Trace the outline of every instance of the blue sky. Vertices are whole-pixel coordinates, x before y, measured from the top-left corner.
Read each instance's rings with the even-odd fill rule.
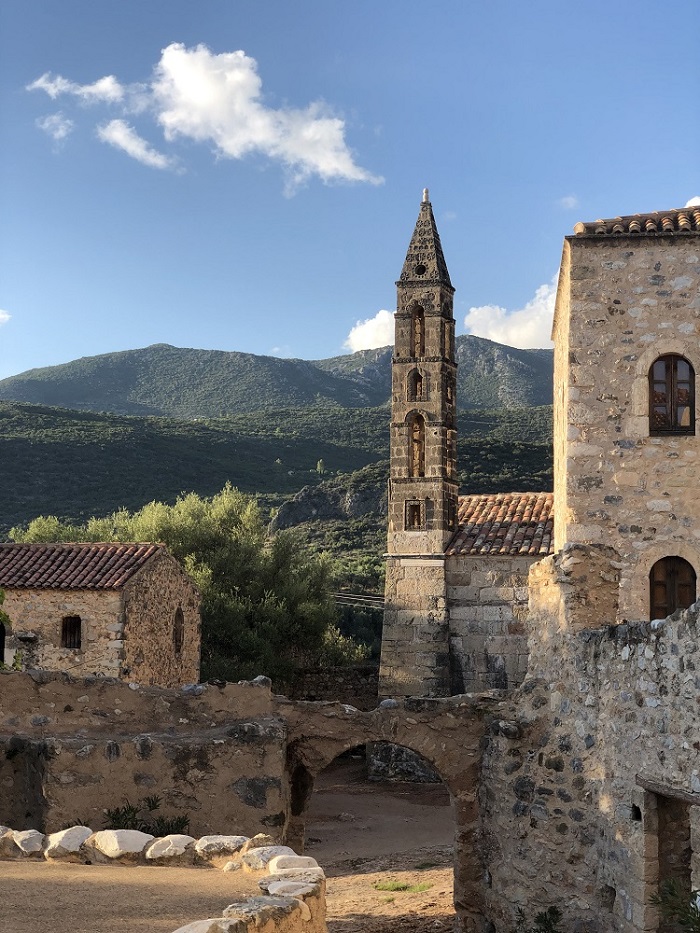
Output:
[[[395,287],[425,185],[429,188],[456,294],[458,332],[474,332],[514,345],[545,346],[562,240],[577,221],[681,206],[700,195],[700,67],[692,50],[700,22],[698,0],[564,3],[559,0],[442,0],[430,5],[409,0],[111,0],[3,0],[0,11],[1,198],[4,214],[0,244],[0,377],[93,354],[162,343],[314,359],[389,342]]]

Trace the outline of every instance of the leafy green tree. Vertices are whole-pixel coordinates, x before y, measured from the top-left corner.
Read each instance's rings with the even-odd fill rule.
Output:
[[[352,640],[341,635],[335,624],[336,610],[332,594],[331,567],[327,557],[309,554],[289,530],[268,538],[266,523],[255,499],[227,484],[219,494],[207,499],[193,493],[180,496],[173,506],[153,501],[134,513],[122,509],[103,518],[91,518],[83,525],[64,524],[54,516],[43,516],[32,521],[26,529],[12,528],[9,535],[13,541],[161,541],[185,567],[199,587],[202,595],[202,677],[236,680],[264,674],[282,682],[291,678],[298,667],[351,662],[362,658],[362,651]]]

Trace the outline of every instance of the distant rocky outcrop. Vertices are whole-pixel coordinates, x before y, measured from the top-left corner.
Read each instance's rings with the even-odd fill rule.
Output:
[[[373,514],[379,517],[387,514],[386,478],[389,464],[381,462],[346,476],[337,477],[315,486],[306,486],[282,505],[270,523],[270,530],[274,532],[293,527],[307,522],[351,519]]]

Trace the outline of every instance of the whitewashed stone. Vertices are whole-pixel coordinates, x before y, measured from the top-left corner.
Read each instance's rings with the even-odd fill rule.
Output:
[[[92,843],[96,849],[109,858],[117,858],[127,855],[140,854],[155,837],[153,835],[135,830],[104,830],[93,834]]]
[[[267,891],[271,895],[285,895],[293,897],[301,898],[306,895],[314,893],[318,888],[314,884],[300,882],[280,880],[267,883],[263,889],[263,883],[259,883],[262,889]]]
[[[212,918],[204,920],[196,921],[179,928],[173,933],[244,933],[246,928],[238,919],[216,918]]]
[[[89,827],[81,826],[76,826],[51,834],[47,837],[47,842],[44,853],[46,858],[65,858],[78,854],[81,847],[86,840],[92,835],[92,831]]]
[[[286,855],[297,855],[292,848],[282,845],[275,845],[273,846],[265,846],[250,850],[242,856],[243,865],[245,870],[250,871],[262,870],[266,868],[271,860],[277,856]]]
[[[270,860],[268,864],[268,870],[271,874],[275,873],[280,869],[287,869],[291,868],[300,869],[319,867],[317,861],[313,858],[308,856],[290,855],[277,855]]]
[[[195,842],[195,838],[185,834],[172,834],[157,839],[146,848],[145,856],[148,860],[173,858],[182,856]]]
[[[208,859],[216,856],[229,855],[235,854],[241,850],[245,844],[249,841],[249,837],[238,835],[208,835],[202,837],[195,842],[195,849],[197,854],[204,858]]]
[[[297,869],[280,869],[273,875],[271,875],[259,882],[269,884],[275,881],[295,881],[313,884],[319,883],[325,881],[325,875],[323,870],[320,866],[315,868]]]
[[[16,830],[12,833],[14,841],[21,851],[26,855],[35,855],[41,853],[43,849],[45,839],[44,835],[36,830],[30,830],[20,831]]]

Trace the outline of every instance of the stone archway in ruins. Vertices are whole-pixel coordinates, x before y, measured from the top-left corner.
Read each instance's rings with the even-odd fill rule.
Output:
[[[454,847],[454,900],[457,917],[463,933],[479,933],[484,929],[483,906],[483,866],[481,857],[478,797],[482,739],[493,714],[497,712],[498,702],[489,696],[461,696],[443,699],[417,698],[386,701],[372,712],[362,712],[338,703],[308,703],[287,701],[281,711],[288,724],[287,768],[290,784],[290,817],[287,828],[287,841],[298,848],[303,846],[307,810],[316,776],[341,754],[366,742],[386,742],[404,747],[421,756],[433,767],[449,791],[455,820]]]

